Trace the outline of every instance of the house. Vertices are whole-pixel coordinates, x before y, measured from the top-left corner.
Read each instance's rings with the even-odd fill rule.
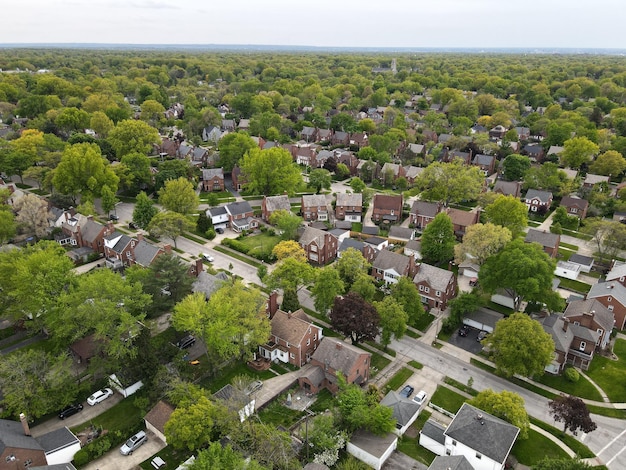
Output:
[[[316,194],[314,195],[303,195],[301,198],[301,212],[302,216],[305,221],[329,221],[329,209],[325,195]]]
[[[192,165],[199,167],[206,166],[209,162],[209,150],[205,148],[199,147],[194,147],[192,151],[189,156]],[[211,161],[212,165],[214,162],[214,157]]]
[[[211,220],[213,227],[225,227],[229,222],[229,214],[225,206],[220,206],[207,209],[206,212],[207,217]]]
[[[249,130],[250,124],[250,120],[248,119],[241,119],[238,124],[237,129],[241,131],[245,131]]]
[[[556,146],[552,145],[552,147],[551,145],[546,153],[546,156],[549,157],[553,155],[559,158],[564,149],[564,147],[560,146]]]
[[[458,209],[452,208],[447,208],[446,212],[450,218],[453,225],[454,232],[457,238],[462,239],[468,227],[475,224],[479,222],[480,216],[479,212],[470,211],[466,211]]]
[[[318,131],[316,128],[312,127],[304,126],[301,131],[300,134],[300,138],[306,141],[307,142],[316,142],[318,138]]]
[[[425,147],[423,144],[409,143],[407,149],[415,156],[423,156],[425,152]]]
[[[390,195],[376,194],[373,199],[372,221],[375,223],[380,223],[385,221],[392,224],[400,222],[402,217],[402,212],[403,202],[402,195]]]
[[[514,129],[517,134],[518,140],[522,141],[524,140],[528,140],[530,137],[530,129],[527,127],[515,127]]]
[[[167,444],[164,427],[174,410],[172,406],[160,399],[155,406],[148,412],[144,418],[145,425],[147,430],[152,432],[155,436],[166,444]]]
[[[332,138],[334,131],[331,129],[317,129],[318,137],[318,142],[330,142]]]
[[[586,189],[591,189],[597,184],[605,183],[609,184],[610,180],[610,176],[595,175],[588,172],[583,182],[582,187]]]
[[[626,288],[626,263],[618,260],[614,260],[610,270],[606,275],[606,281],[616,281],[625,286]]]
[[[112,269],[120,269],[126,266],[130,266],[133,255],[131,248],[131,243],[133,239],[127,235],[126,235],[116,231],[104,238],[104,253],[106,266]]]
[[[335,217],[339,220],[346,220],[352,222],[360,223],[362,219],[362,213],[363,209],[362,204],[362,193],[338,193],[336,199]]]
[[[329,230],[328,231],[328,232],[337,238],[338,244],[340,246],[342,242],[350,237],[351,231],[346,229],[334,228]]]
[[[587,299],[592,299],[596,300],[607,308],[614,315],[616,328],[622,330],[626,325],[626,287],[621,283],[614,281],[608,281],[599,283],[593,285],[587,295]]]
[[[616,323],[613,311],[605,306],[598,298],[588,298],[585,300],[576,300],[568,303],[563,315],[573,326],[581,326],[598,335],[595,341],[592,342],[591,347],[599,350],[606,348],[610,340],[610,334],[615,326],[620,327]]]
[[[388,238],[396,242],[401,242],[405,243],[415,238],[415,230],[411,228],[398,226],[391,226],[389,232]]]
[[[566,261],[557,261],[557,264],[554,273],[557,276],[573,280],[577,280],[578,276],[580,273],[580,265]]]
[[[547,212],[552,204],[552,200],[553,196],[551,192],[533,189],[529,189],[526,194],[525,198],[525,202],[530,212],[537,212],[543,214]]]
[[[441,203],[438,203],[418,200],[414,202],[410,211],[410,223],[414,225],[417,229],[423,230],[435,217],[442,209]]]
[[[427,470],[474,470],[468,460],[462,455],[458,455],[454,456],[450,455],[437,455],[430,465]]]
[[[405,177],[409,186],[413,186],[415,183],[416,178],[424,171],[424,168],[420,167],[412,166],[407,166],[403,168],[405,172]]]
[[[581,219],[585,219],[589,204],[587,200],[576,197],[564,196],[561,201],[560,206],[565,207],[568,215],[575,216]]]
[[[259,223],[254,217],[254,212],[248,201],[238,201],[236,202],[230,203],[225,206],[226,211],[228,214],[228,219],[231,227],[234,231],[239,232],[246,230],[250,230],[258,227]]]
[[[472,151],[465,152],[458,150],[451,150],[447,156],[444,160],[448,162],[451,162],[455,160],[461,160],[465,165],[470,165],[471,161]]]
[[[542,162],[544,158],[544,150],[541,144],[529,143],[524,146],[522,150],[522,154],[528,156],[531,161],[538,162]]]
[[[560,239],[560,234],[554,234],[549,232],[532,229],[529,229],[527,233],[524,241],[527,243],[539,243],[543,249],[550,257],[555,258],[557,257],[559,247]]]
[[[405,177],[406,174],[404,169],[401,165],[388,162],[385,162],[380,172],[379,178],[382,184],[390,184],[394,182],[401,177]]]
[[[299,368],[308,363],[323,338],[322,328],[313,324],[308,316],[301,308],[293,312],[285,312],[279,309],[274,313],[270,321],[271,325],[271,334],[268,342],[258,348],[260,356],[271,361],[279,361],[290,364]]]
[[[386,250],[382,250],[377,255],[372,264],[372,276],[379,281],[384,281],[386,285],[397,283],[399,278],[403,276],[411,278],[415,273],[416,267],[414,258]]]
[[[165,253],[164,249],[158,246],[152,244],[144,240],[142,234],[137,234],[137,238],[134,247],[131,243],[131,249],[133,253],[133,257],[130,264],[136,264],[145,268],[149,267],[159,255]]]
[[[224,173],[222,168],[215,168],[211,169],[202,169],[202,189],[206,192],[221,191],[225,191],[224,177]]]
[[[192,293],[200,292],[204,293],[206,300],[207,300],[229,280],[229,276],[222,271],[219,272],[215,275],[208,273],[205,270],[198,273],[192,285]]]
[[[364,240],[364,243],[371,246],[376,250],[379,251],[384,249],[388,247],[389,243],[387,239],[380,237],[374,236],[368,238]]]
[[[507,131],[505,127],[501,125],[497,125],[489,131],[489,137],[492,139],[498,140],[503,138]]]
[[[392,417],[396,420],[396,425],[393,432],[399,436],[402,436],[411,425],[418,417],[420,409],[420,405],[413,401],[401,396],[400,394],[392,390],[381,400],[380,404],[392,409],[393,413]]]
[[[278,210],[284,210],[290,213],[291,209],[291,206],[288,195],[280,195],[278,196],[264,196],[261,205],[261,216],[264,221],[269,222],[272,213]]]
[[[376,470],[381,470],[386,461],[397,447],[398,437],[390,432],[385,435],[376,435],[363,429],[359,429],[352,434],[346,446],[346,452]]]
[[[335,146],[348,146],[349,144],[350,138],[348,133],[347,132],[339,131],[335,131],[331,138],[331,144]]]
[[[592,270],[594,263],[594,258],[575,253],[570,256],[568,261],[571,263],[578,264],[580,272],[588,273]]]
[[[322,265],[329,263],[334,260],[337,256],[338,247],[339,243],[336,237],[330,233],[313,227],[306,227],[300,238],[299,242],[306,254],[308,261],[313,264]]]
[[[478,330],[481,331],[486,331],[488,334],[493,332],[498,321],[503,320],[504,315],[495,311],[485,308],[479,308],[479,309],[469,313],[463,317],[463,324]]]
[[[337,257],[340,258],[345,251],[351,248],[359,251],[368,262],[368,263],[372,263],[376,256],[379,251],[374,247],[361,241],[350,238],[347,238],[341,242],[338,250]]]
[[[472,161],[472,166],[476,166],[482,171],[484,175],[490,175],[494,173],[495,169],[496,160],[495,156],[480,154],[476,154]]]
[[[231,132],[235,131],[235,129],[236,125],[234,120],[230,119],[224,119],[223,118],[221,127],[224,132]]]
[[[325,338],[311,357],[311,368],[303,375],[298,378],[299,386],[309,393],[317,393],[325,388],[335,395],[338,391],[337,378],[337,372],[342,373],[348,384],[366,385],[370,376],[371,354],[353,345],[338,340],[334,338]]]
[[[65,212],[65,219],[61,224],[61,228],[64,234],[71,239],[70,244],[79,247],[88,247],[97,253],[104,253],[104,237],[114,231],[112,223],[103,225],[95,221],[92,215],[86,216],[77,213],[72,215],[72,212]]]
[[[247,183],[245,175],[243,175],[239,166],[235,165],[231,172],[232,186],[233,190],[237,191],[241,191]]]
[[[498,179],[495,184],[493,188],[493,193],[501,194],[507,196],[512,196],[516,198],[520,198],[521,194],[521,183],[517,181],[506,181]]]
[[[453,272],[427,264],[422,263],[417,266],[417,270],[413,278],[413,282],[416,286],[418,290],[423,303],[428,304],[429,308],[437,308],[441,310],[446,310],[449,301],[456,297],[456,279]]]
[[[364,132],[357,132],[350,134],[349,143],[351,146],[355,146],[359,149],[369,145],[369,139],[366,133]]]
[[[520,432],[518,428],[486,412],[468,404],[464,403],[446,429],[432,420],[428,420],[429,426],[420,431],[419,444],[441,456],[464,456],[474,470],[503,470],[507,459]]]
[[[404,255],[413,257],[417,260],[421,260],[422,256],[421,255],[421,240],[409,240],[404,247],[403,251]]]

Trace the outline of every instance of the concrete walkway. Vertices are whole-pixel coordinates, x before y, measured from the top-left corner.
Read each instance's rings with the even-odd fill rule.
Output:
[[[567,453],[570,458],[575,458],[577,454],[564,443],[559,439],[555,436],[547,431],[531,423],[529,428],[541,434],[559,446],[563,450]]]
[[[598,391],[602,397],[603,401],[606,403],[611,403],[610,399],[608,397],[602,388],[595,383],[590,377],[581,370],[577,369],[580,375],[581,375],[589,381]]]

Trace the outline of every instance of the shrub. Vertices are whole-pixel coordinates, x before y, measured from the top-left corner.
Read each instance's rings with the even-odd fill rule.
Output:
[[[569,381],[573,383],[574,383],[578,382],[580,378],[580,374],[576,369],[572,367],[568,367],[565,371],[564,374],[565,378]]]
[[[211,228],[206,231],[206,236],[209,240],[213,240],[216,236],[216,232],[215,230]]]
[[[550,227],[550,232],[554,234],[559,234],[559,235],[563,233],[561,224],[557,222],[558,223],[553,223]]]
[[[74,455],[74,459],[73,459],[75,466],[80,468],[81,467],[88,463],[90,460],[89,454],[86,447],[81,449]]]
[[[248,254],[249,248],[248,246],[241,242],[235,239],[232,239],[226,238],[222,240],[222,244],[242,253],[247,254]]]

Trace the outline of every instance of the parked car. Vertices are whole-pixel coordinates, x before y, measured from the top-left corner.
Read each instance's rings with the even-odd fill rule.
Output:
[[[482,330],[478,333],[477,340],[479,342],[486,338],[489,332]]]
[[[216,233],[221,234],[225,233],[224,232],[224,229],[220,227],[216,227],[218,228],[215,228]]]
[[[407,385],[399,392],[400,396],[407,398],[410,398],[415,388],[409,385]]]
[[[124,443],[120,449],[120,453],[123,455],[131,455],[133,452],[147,441],[147,437],[145,431],[140,431],[134,435]]]
[[[115,214],[109,214],[109,220],[116,221],[120,220],[119,219],[119,217]]]
[[[103,401],[109,397],[113,395],[113,391],[109,388],[106,388],[99,390],[91,395],[87,400],[87,403],[91,406],[92,406]]]
[[[135,230],[139,228],[138,225],[133,222],[129,222],[129,229],[131,229]]]
[[[464,325],[459,329],[458,334],[459,336],[466,337],[468,333],[468,329],[467,325]]]
[[[259,390],[263,387],[263,382],[260,380],[255,380],[247,387],[245,391],[247,395],[249,395]]]
[[[213,262],[214,260],[214,259],[210,254],[206,253],[202,253],[202,255],[201,255],[203,259],[209,262]]]
[[[77,413],[83,409],[83,405],[79,403],[77,404],[71,404],[69,405],[58,414],[59,418],[63,420],[64,419]]]
[[[413,401],[417,404],[421,406],[425,401],[427,397],[426,391],[420,390],[413,399]]]
[[[177,343],[177,347],[180,349],[185,349],[189,348],[195,344],[196,340],[194,336],[192,335],[188,335],[180,339]]]

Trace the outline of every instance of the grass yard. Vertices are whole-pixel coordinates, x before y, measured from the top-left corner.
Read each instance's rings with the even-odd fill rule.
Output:
[[[592,380],[602,388],[612,402],[626,402],[626,340],[618,339],[615,341],[614,352],[618,357],[617,361],[599,355],[595,355],[589,369],[586,373]]]
[[[255,261],[246,256],[245,256],[232,249],[226,248],[220,245],[215,245],[213,249],[227,255],[231,257],[239,260],[254,267],[259,268],[263,263]]]
[[[386,348],[382,345],[378,343],[375,341],[366,341],[366,344],[376,349],[393,357],[396,357],[396,351],[388,347]]]
[[[422,369],[424,365],[414,360],[412,360],[408,362],[408,364],[418,370]]]
[[[271,235],[264,233],[254,235],[250,235],[237,240],[241,243],[249,248],[248,255],[256,257],[254,253],[271,253],[271,252],[275,245],[281,241],[280,237],[276,235]]]
[[[564,278],[559,276],[557,276],[560,282],[559,287],[583,294],[587,294],[591,288],[591,285],[583,282]]]
[[[174,450],[171,446],[167,446],[156,454],[151,456],[146,460],[140,464],[140,467],[145,470],[154,470],[154,468],[151,464],[151,461],[157,456],[161,457],[166,464],[159,469],[162,470],[174,470],[178,468],[180,464],[188,459],[193,453],[187,450]]]
[[[201,386],[209,389],[213,394],[226,385],[231,383],[232,379],[236,376],[241,375],[249,376],[253,380],[257,379],[264,380],[275,377],[275,374],[269,371],[262,371],[258,372],[250,368],[245,363],[238,363],[220,370],[216,376],[203,379],[199,384]]]
[[[316,401],[311,405],[309,407],[310,410],[316,413],[320,413],[325,411],[325,410],[334,408],[335,403],[335,399],[332,394],[328,389],[324,389],[318,393]]]
[[[102,429],[109,431],[109,434],[121,431],[123,435],[130,435],[137,430],[142,427],[144,414],[140,409],[135,406],[134,401],[137,396],[132,396],[121,401],[117,404],[99,415],[80,425],[76,426],[71,429],[75,434],[80,432],[91,425],[102,427]]]
[[[412,438],[406,434],[399,439],[397,450],[426,465],[430,465],[436,456],[436,455],[419,445],[419,431],[423,428],[424,424],[431,416],[431,412],[427,410],[423,410],[410,428],[411,430],[415,430],[416,437]]]
[[[424,313],[426,314],[420,316],[415,324],[410,326],[423,332],[426,331],[426,330],[435,318],[433,314],[428,313]]]
[[[511,453],[518,461],[524,465],[531,466],[546,458],[565,459],[569,458],[565,451],[549,439],[538,432],[531,429],[529,432],[529,436],[527,440],[518,439],[513,447]]]
[[[371,378],[376,377],[377,373],[384,369],[391,361],[380,354],[371,351],[372,356],[371,359]]]
[[[438,386],[430,401],[432,403],[452,413],[456,414],[466,400],[465,397],[447,387],[440,385]]]
[[[296,422],[306,414],[304,411],[293,410],[282,405],[282,401],[286,398],[282,396],[276,400],[271,402],[269,405],[258,412],[259,420],[263,423],[272,426],[282,426],[287,429],[294,425]]]
[[[398,390],[402,385],[407,380],[413,375],[413,371],[403,366],[399,371],[394,374],[390,379],[382,388],[387,391],[392,390]]]
[[[529,417],[531,424],[535,425],[547,431],[556,437],[564,443],[581,458],[592,458],[596,456],[587,446],[572,436],[564,433],[559,429],[535,418]]]
[[[547,386],[557,389],[571,395],[586,399],[597,401],[602,401],[602,398],[599,392],[586,378],[581,375],[579,380],[575,383],[568,381],[563,375],[559,376],[548,374],[544,374],[543,376],[535,378],[535,381]]]
[[[503,314],[503,315],[508,316],[510,315],[515,311],[512,309],[496,303],[492,301],[489,301],[486,306],[486,308],[490,309]]]
[[[560,242],[559,245],[559,246],[572,251],[578,251],[579,247],[575,245],[569,244],[564,242]]]

